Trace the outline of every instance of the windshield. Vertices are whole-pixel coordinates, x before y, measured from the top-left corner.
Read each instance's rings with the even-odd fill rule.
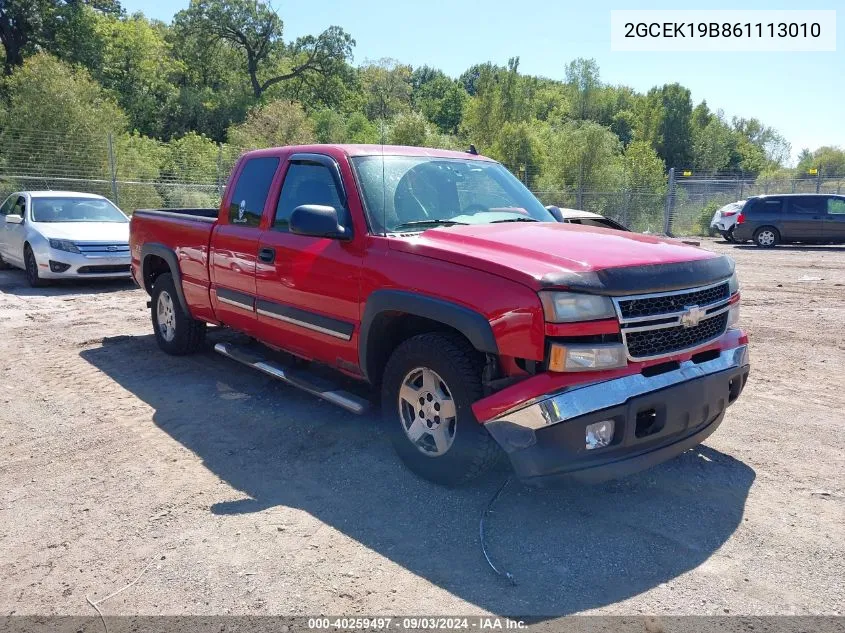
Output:
[[[524,221],[554,222],[554,218],[520,181],[498,163],[476,160],[447,159],[412,156],[386,156],[374,155],[352,159],[360,183],[371,228],[376,233],[422,230],[436,226]]]
[[[126,216],[109,201],[101,198],[39,197],[32,199],[32,221],[37,222],[55,223],[74,222],[102,222],[125,223],[129,221]]]

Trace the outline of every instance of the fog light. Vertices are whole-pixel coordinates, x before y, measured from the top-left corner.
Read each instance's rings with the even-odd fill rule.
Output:
[[[623,367],[627,364],[625,349],[622,344],[570,345],[563,345],[555,343],[550,346],[548,369],[552,371],[563,372],[573,372],[602,370]]]
[[[67,270],[71,265],[51,260],[50,259],[49,264],[50,270],[55,273],[61,273]]]
[[[595,423],[586,426],[585,435],[585,445],[587,450],[591,450],[608,446],[611,442],[613,438],[615,425],[613,420],[606,420]]]

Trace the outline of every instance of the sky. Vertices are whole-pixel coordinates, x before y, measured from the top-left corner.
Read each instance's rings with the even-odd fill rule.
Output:
[[[519,56],[521,72],[563,80],[567,63],[577,57],[597,59],[603,83],[624,84],[643,92],[656,85],[678,82],[690,89],[694,103],[705,99],[712,110],[722,109],[727,116],[755,117],[778,130],[792,145],[793,159],[803,147],[814,149],[823,145],[845,145],[845,21],[837,31],[837,52],[723,53],[610,52],[610,9],[667,9],[671,8],[744,9],[844,9],[843,1],[823,0],[802,8],[786,2],[707,2],[695,7],[657,1],[645,4],[601,1],[566,3],[559,0],[450,0],[354,0],[322,0],[318,2],[285,2],[274,0],[272,5],[284,20],[286,41],[309,33],[314,35],[331,25],[341,26],[356,39],[354,64],[388,57],[413,66],[430,65],[456,77],[473,64],[488,61],[504,65],[510,57]],[[188,0],[120,0],[129,13],[140,11],[149,17],[170,22],[175,12],[188,6]],[[836,17],[845,16],[845,10],[839,10]]]

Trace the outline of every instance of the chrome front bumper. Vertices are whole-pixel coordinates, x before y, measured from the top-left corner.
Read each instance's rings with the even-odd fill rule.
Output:
[[[548,480],[571,478],[589,482],[596,482],[633,473],[671,458],[706,439],[720,424],[728,406],[734,402],[744,388],[749,370],[747,344],[721,352],[717,357],[698,363],[686,360],[676,369],[648,377],[640,373],[575,387],[542,397],[498,416],[484,425],[508,455],[518,476],[527,482],[542,485]],[[603,420],[614,420],[615,430],[613,441],[606,447],[588,450],[585,445],[585,426]]]
[[[705,376],[748,365],[748,355],[747,344],[733,349],[724,351],[717,358],[697,364],[690,361],[683,362],[678,369],[654,376],[648,377],[638,373],[606,381],[573,387],[553,395],[545,396],[540,400],[500,415],[496,420],[535,430],[559,423],[595,411],[623,404],[632,398]]]

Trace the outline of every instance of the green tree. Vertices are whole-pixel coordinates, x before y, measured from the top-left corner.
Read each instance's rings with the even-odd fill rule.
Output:
[[[575,118],[583,120],[595,118],[598,93],[601,86],[598,63],[593,59],[577,58],[568,64],[565,71],[567,83],[573,96],[572,101],[572,113]]]
[[[96,74],[103,85],[113,91],[121,105],[129,115],[131,126],[143,134],[161,136],[165,134],[164,116],[167,106],[178,98],[178,90],[173,81],[183,72],[180,63],[174,60],[171,49],[165,37],[165,27],[160,23],[152,24],[140,13],[127,18],[104,17],[97,21],[96,32],[103,46],[101,53],[101,66]]]
[[[608,129],[593,122],[568,122],[558,129],[550,131],[545,138],[545,170],[539,182],[540,188],[549,190],[594,191],[611,191],[619,185],[619,169],[618,158],[620,154],[621,144],[615,134]]]
[[[0,153],[15,147],[15,160],[37,174],[62,174],[85,178],[102,178],[108,174],[107,138],[109,133],[118,134],[126,129],[127,119],[123,111],[84,69],[74,68],[45,53],[38,53],[30,57],[5,80],[4,88],[9,97],[4,119],[0,124]]]
[[[426,146],[430,136],[434,135],[434,131],[429,123],[421,114],[414,112],[406,112],[398,115],[393,121],[390,127],[389,138],[390,143],[396,145],[416,146],[421,147]]]
[[[818,169],[822,177],[828,176],[845,177],[845,150],[839,147],[827,146],[822,146],[813,152],[803,151],[800,155],[796,170],[798,177],[805,177],[811,168]]]
[[[282,100],[278,100],[263,106],[259,106],[250,111],[244,123],[229,128],[229,142],[238,148],[249,149],[312,143],[315,139],[314,127],[299,103]]]
[[[399,63],[393,59],[385,58],[374,62],[369,63],[359,69],[359,77],[364,97],[364,112],[371,121],[381,120],[386,121],[401,113],[408,112],[411,108],[411,67]]]
[[[529,123],[523,122],[505,122],[493,145],[492,156],[504,164],[508,169],[517,174],[523,171],[528,174],[533,174],[539,171],[542,160],[542,146],[535,131]]]
[[[650,142],[668,167],[689,167],[692,163],[692,128],[691,124],[692,106],[689,90],[676,83],[653,88],[647,93],[646,98],[638,105],[636,138]]]
[[[118,0],[4,0],[0,5],[0,38],[5,52],[4,73],[9,76],[14,68],[22,64],[25,56],[40,48],[69,61],[78,62],[88,61],[88,55],[83,55],[81,49],[87,49],[89,54],[96,48],[96,42],[92,37],[92,14],[89,9],[105,14],[118,15],[122,12]]]
[[[331,75],[351,57],[354,40],[341,27],[331,26],[318,36],[308,35],[288,44],[283,41],[283,21],[270,6],[258,0],[192,0],[189,8],[178,13],[174,20],[188,30],[205,37],[209,45],[222,39],[243,53],[244,65],[255,99],[260,99],[265,92],[274,85],[307,75]]]

